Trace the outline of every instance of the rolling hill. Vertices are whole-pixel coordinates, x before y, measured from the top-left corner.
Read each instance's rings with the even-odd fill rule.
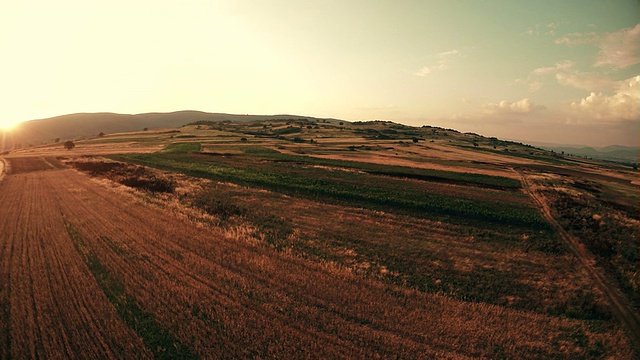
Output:
[[[582,157],[586,157],[599,160],[604,160],[625,163],[634,164],[638,163],[640,148],[614,145],[601,148],[587,147],[557,146],[542,146],[542,148],[555,151],[559,153],[563,153]]]
[[[81,113],[65,115],[44,119],[28,121],[20,124],[8,134],[5,149],[10,149],[32,145],[39,145],[53,142],[57,139],[63,140],[73,140],[96,136],[100,133],[115,133],[137,131],[145,129],[172,128],[179,127],[188,123],[198,121],[253,121],[263,119],[270,119],[281,118],[294,119],[311,118],[302,116],[290,115],[241,115],[217,113],[209,113],[197,111],[180,111],[167,113],[120,114],[112,113]]]

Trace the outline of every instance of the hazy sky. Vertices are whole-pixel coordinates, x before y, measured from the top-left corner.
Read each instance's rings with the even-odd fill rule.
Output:
[[[516,140],[599,145],[639,143],[640,4],[638,0],[550,1],[488,0],[448,1],[316,0],[122,1],[22,0],[0,2],[0,122],[28,120],[78,112],[136,113],[193,110],[247,114],[294,114],[355,120],[384,119],[412,125],[428,124]]]

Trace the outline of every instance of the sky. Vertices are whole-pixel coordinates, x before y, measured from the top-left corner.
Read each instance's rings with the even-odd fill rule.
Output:
[[[187,110],[241,114],[289,114],[357,120],[389,120],[413,126],[431,125],[530,143],[552,143],[603,146],[615,144],[638,146],[640,123],[640,0],[535,0],[439,0],[263,0],[165,1],[20,0],[0,2],[0,125],[79,112],[110,112],[130,114]]]

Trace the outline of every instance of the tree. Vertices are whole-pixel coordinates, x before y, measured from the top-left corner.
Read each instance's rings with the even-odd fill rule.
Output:
[[[417,137],[413,137],[412,139],[413,143],[418,143],[419,139]]]
[[[104,137],[105,135],[105,133],[104,132],[100,132],[98,135],[98,137]]]
[[[55,143],[59,143],[60,142],[60,138],[56,138],[54,141]]]
[[[75,144],[71,141],[68,140],[63,143],[63,146],[68,150],[72,150],[75,146]]]

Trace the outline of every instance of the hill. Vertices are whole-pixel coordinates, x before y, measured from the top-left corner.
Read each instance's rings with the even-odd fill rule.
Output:
[[[241,115],[217,113],[209,113],[197,111],[180,111],[167,113],[122,114],[110,113],[81,113],[65,115],[44,119],[28,121],[19,124],[9,135],[4,149],[12,149],[16,147],[25,147],[31,145],[39,145],[53,142],[57,139],[64,140],[74,140],[96,136],[100,133],[116,133],[138,131],[145,129],[174,128],[196,121],[253,121],[261,119],[274,119],[278,118],[295,119],[302,119],[307,117],[292,115]]]
[[[600,160],[612,161],[629,164],[638,164],[640,148],[638,147],[633,147],[614,145],[601,148],[568,146],[556,145],[541,146],[548,150],[552,150],[556,152],[575,156],[584,157]]]

